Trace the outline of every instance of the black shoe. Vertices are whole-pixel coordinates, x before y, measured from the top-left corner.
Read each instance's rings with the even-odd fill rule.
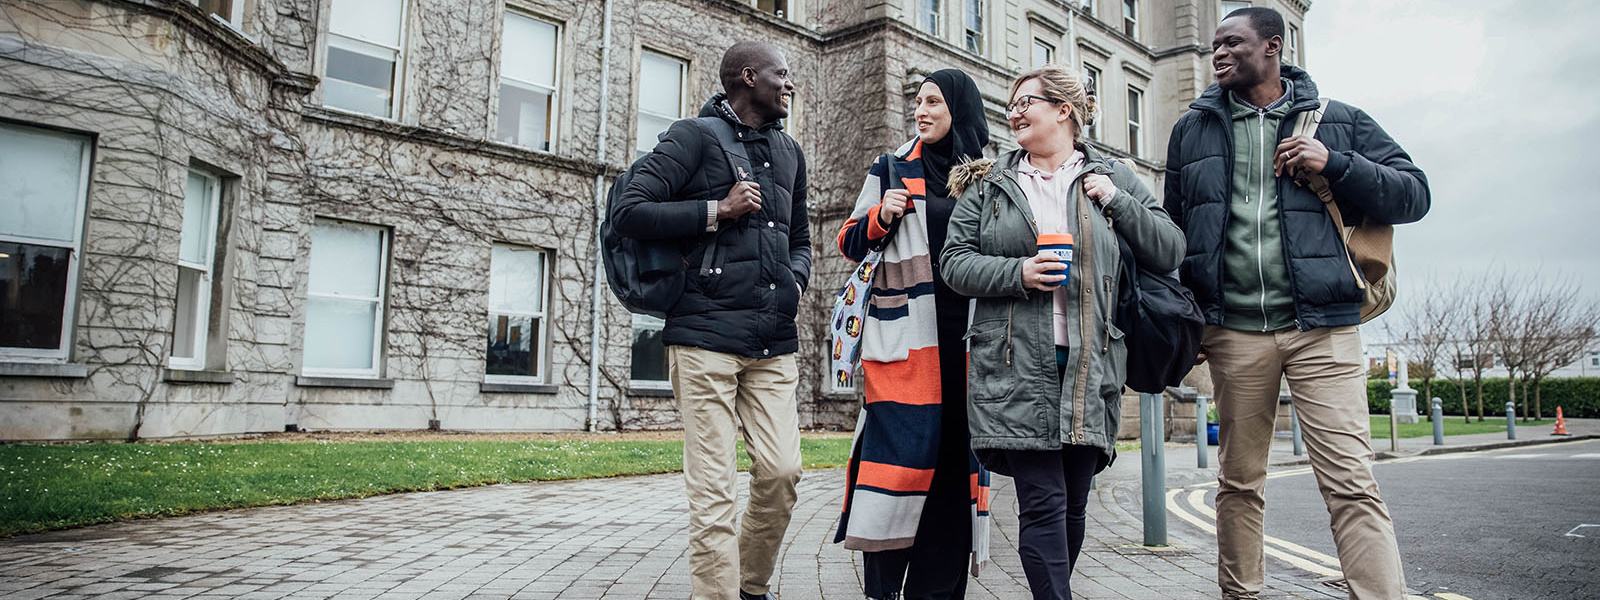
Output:
[[[758,595],[752,594],[741,590],[739,595],[741,600],[778,600],[776,596],[770,592]]]

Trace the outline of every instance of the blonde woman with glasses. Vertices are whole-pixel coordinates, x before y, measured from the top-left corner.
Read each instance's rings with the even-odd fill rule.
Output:
[[[1090,479],[1114,459],[1127,350],[1112,317],[1116,304],[1120,255],[1118,237],[1127,242],[1140,266],[1157,271],[1175,270],[1183,258],[1184,236],[1132,170],[1082,142],[1082,133],[1094,121],[1096,103],[1076,73],[1051,64],[1022,75],[1012,84],[1007,117],[1020,149],[955,168],[950,176],[951,192],[958,196],[941,259],[947,284],[958,293],[977,298],[967,338],[969,345],[969,427],[973,449],[988,469],[1013,477],[1018,498],[1021,559],[1034,599],[1071,599],[1070,574],[1082,544]],[[1044,244],[1057,251],[1041,253]],[[1068,242],[1072,252],[1058,251]]]

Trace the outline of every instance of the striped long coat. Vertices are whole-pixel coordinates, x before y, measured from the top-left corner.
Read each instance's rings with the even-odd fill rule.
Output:
[[[861,344],[861,371],[865,399],[855,432],[843,514],[835,541],[853,550],[882,551],[912,546],[939,456],[942,394],[932,260],[930,253],[920,140],[911,140],[895,151],[898,182],[886,181],[887,165],[882,157],[872,166],[853,211],[839,235],[840,251],[852,257],[846,235],[860,223],[867,222],[867,237],[878,244],[889,234],[879,225],[878,213],[884,192],[901,183],[913,200],[883,250],[883,259],[874,273]],[[974,576],[988,559],[989,477],[973,458],[970,474],[973,538],[971,569]]]

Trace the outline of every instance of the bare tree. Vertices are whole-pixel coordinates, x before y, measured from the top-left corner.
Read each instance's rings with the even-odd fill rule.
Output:
[[[1540,285],[1535,293],[1539,301],[1530,304],[1531,314],[1527,318],[1532,326],[1542,333],[1528,344],[1532,351],[1525,370],[1524,401],[1528,400],[1526,383],[1530,380],[1533,389],[1532,402],[1532,415],[1534,419],[1542,418],[1540,390],[1542,380],[1558,369],[1579,359],[1595,338],[1595,325],[1600,319],[1600,304],[1582,299],[1580,287],[1557,278],[1547,286]]]
[[[1475,389],[1478,421],[1483,422],[1485,414],[1482,383],[1483,371],[1493,366],[1491,339],[1493,309],[1489,302],[1489,295],[1484,288],[1485,277],[1477,280],[1459,279],[1451,287],[1448,296],[1457,308],[1448,320],[1449,346],[1454,354],[1452,363],[1457,373],[1456,380],[1461,393],[1464,421],[1469,413],[1465,371],[1472,370],[1472,379]]]
[[[1453,297],[1454,291],[1430,283],[1421,286],[1425,291],[1420,299],[1414,300],[1401,316],[1400,325],[1408,352],[1415,365],[1410,368],[1411,374],[1422,377],[1423,382],[1423,398],[1430,403],[1432,397],[1431,384],[1438,374],[1437,366],[1451,345],[1453,321],[1461,309]],[[1429,420],[1433,419],[1429,411]]]

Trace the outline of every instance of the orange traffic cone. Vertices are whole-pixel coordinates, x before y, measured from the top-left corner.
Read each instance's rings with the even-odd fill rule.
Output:
[[[1561,407],[1558,406],[1557,413],[1557,418],[1552,435],[1559,435],[1563,436],[1570,435],[1566,427]]]

